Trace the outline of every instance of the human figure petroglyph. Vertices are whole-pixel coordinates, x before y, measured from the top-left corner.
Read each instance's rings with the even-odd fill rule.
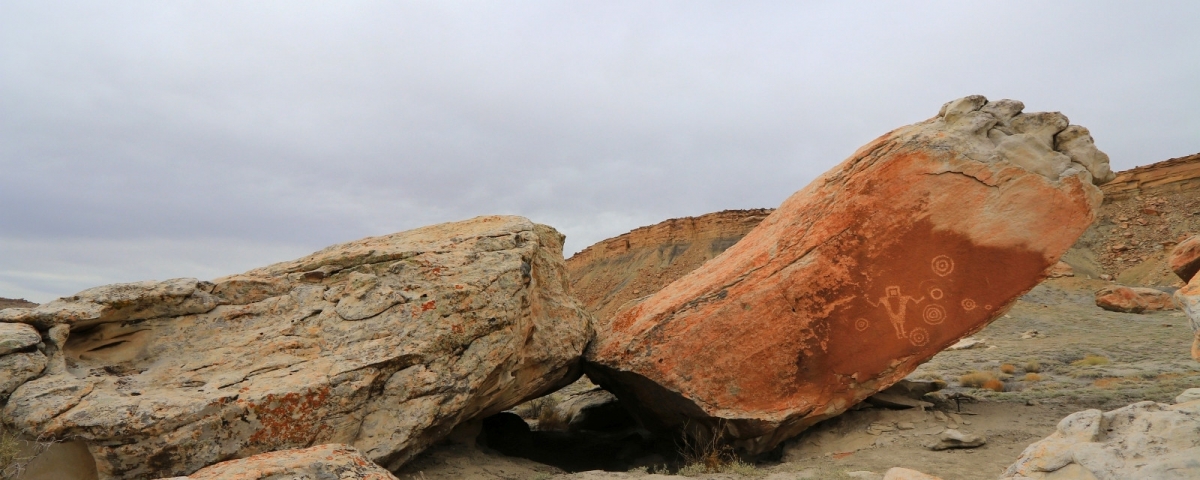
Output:
[[[917,298],[901,294],[900,286],[890,286],[885,288],[885,296],[879,298],[878,304],[867,297],[866,301],[874,307],[884,306],[889,318],[895,330],[898,338],[903,339],[909,337],[905,329],[905,321],[907,310],[907,304],[911,301],[917,304],[924,300],[924,296]]]

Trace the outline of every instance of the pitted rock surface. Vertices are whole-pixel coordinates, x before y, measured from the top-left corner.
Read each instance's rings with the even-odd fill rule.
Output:
[[[597,336],[585,354],[587,374],[657,428],[701,427],[731,437],[744,452],[763,453],[815,423],[835,415],[901,379],[940,350],[986,326],[1035,285],[1094,220],[1102,192],[1092,183],[1109,177],[1107,159],[1058,113],[1021,114],[1021,102],[972,96],[948,103],[934,119],[888,132],[790,198],[736,244],[717,257],[659,291],[618,311],[612,318],[597,318]],[[1054,151],[1056,134],[1074,134],[1069,151]]]
[[[1111,411],[1089,410],[1078,412],[1064,418],[1052,435],[1027,447],[1015,463],[1006,470],[1001,479],[1045,479],[1068,478],[1125,479],[1200,479],[1200,401],[1171,405],[1145,401]]]
[[[101,478],[153,478],[187,474],[222,460],[317,444],[342,443],[354,446],[370,459],[393,469],[450,432],[457,423],[501,411],[577,379],[578,359],[591,333],[588,314],[568,295],[559,232],[519,217],[495,216],[439,225],[332,246],[309,256],[209,282],[186,279],[99,287],[34,308],[3,310],[3,320],[37,326],[46,340],[46,366],[42,376],[17,387],[3,408],[3,421],[32,434],[83,440],[95,458]]]

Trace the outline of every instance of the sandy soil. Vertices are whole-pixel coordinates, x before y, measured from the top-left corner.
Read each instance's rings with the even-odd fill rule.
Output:
[[[846,473],[866,471],[880,473],[898,465],[950,479],[996,479],[1026,446],[1052,433],[1059,420],[1073,412],[1093,408],[1108,410],[1146,399],[1169,403],[1186,388],[1200,387],[1200,365],[1188,356],[1192,335],[1186,318],[1179,310],[1138,315],[1108,312],[1095,307],[1091,293],[1107,283],[1097,280],[1067,278],[1048,281],[1028,294],[1001,318],[974,336],[985,343],[973,349],[942,352],[916,370],[909,378],[945,380],[949,386],[942,394],[966,393],[979,401],[941,401],[931,410],[888,410],[872,408],[852,411],[818,425],[784,445],[782,460],[760,463],[740,474],[704,475],[708,478],[767,478],[774,480],[809,478],[852,478]],[[397,473],[401,479],[647,478],[645,472],[568,474],[552,467],[460,445],[434,447]],[[925,447],[946,427],[986,436],[988,444],[974,449],[931,451]],[[960,377],[972,372],[989,372],[1005,382],[1004,393],[960,386]],[[1105,358],[1094,365],[1074,364],[1088,355]],[[1027,382],[1025,368],[1034,369],[1041,380]],[[1011,376],[1001,371],[1003,365],[1013,366]]]

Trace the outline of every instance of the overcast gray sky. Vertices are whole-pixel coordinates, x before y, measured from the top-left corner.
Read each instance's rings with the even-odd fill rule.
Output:
[[[1056,110],[1088,128],[1119,170],[1200,151],[1200,2],[753,2],[651,1],[465,2],[76,2],[0,0],[0,297],[23,297],[40,302],[106,283],[189,276],[209,279],[309,253],[330,244],[485,214],[519,214],[566,233],[568,254],[641,225],[725,209],[774,206],[871,139],[893,128],[932,117],[943,102],[969,94],[1022,100],[1030,111]]]

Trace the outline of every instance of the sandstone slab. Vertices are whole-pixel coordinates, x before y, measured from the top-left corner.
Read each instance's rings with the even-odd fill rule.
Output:
[[[915,470],[899,467],[894,467],[885,472],[882,480],[941,480],[941,478]]]
[[[1146,401],[1137,403],[1111,411],[1088,410],[1072,414],[1061,421],[1052,435],[1027,447],[1015,463],[1009,467],[1001,478],[1014,479],[1096,478],[1101,479],[1193,479],[1200,477],[1200,401],[1169,405]]]
[[[1129,313],[1143,313],[1149,311],[1156,311],[1169,310],[1177,308],[1171,294],[1156,289],[1143,287],[1131,287],[1120,285],[1113,285],[1101,289],[1095,293],[1095,304],[1101,308],[1110,311]]]
[[[224,462],[204,468],[186,477],[175,477],[167,480],[323,480],[397,480],[394,475],[367,459],[358,450],[346,445],[333,444],[265,453],[246,458]]]
[[[0,357],[0,402],[10,395],[15,389],[29,380],[37,377],[44,371],[47,361],[46,357],[40,352],[31,352],[27,353],[16,353]]]
[[[964,432],[954,429],[947,429],[938,436],[937,441],[927,446],[931,450],[937,451],[951,449],[956,449],[975,448],[986,444],[986,438],[981,435]]]
[[[1068,153],[1054,150],[1055,136],[1069,127],[1065,117],[1055,113],[1023,114],[1020,102],[1005,100],[993,102],[977,96],[951,101],[933,119],[895,130],[874,141],[793,196],[730,249],[657,292],[597,322],[597,336],[585,353],[587,374],[638,412],[645,423],[661,429],[697,424],[731,438],[743,452],[763,452],[819,421],[835,415],[899,380],[937,352],[985,326],[1040,281],[1094,219],[1102,195],[1092,180],[1105,177],[1098,152],[1074,152],[1097,161],[1075,162]]]
[[[0,310],[0,320],[37,326],[46,340],[47,364],[42,376],[18,386],[3,408],[3,421],[33,434],[84,441],[95,458],[100,477],[135,479],[188,474],[219,461],[330,442],[352,445],[373,461],[394,469],[462,422],[501,411],[577,379],[579,357],[591,333],[588,314],[569,296],[561,254],[562,236],[554,230],[519,217],[497,216],[439,225],[332,246],[306,257],[207,282],[185,279],[97,287],[35,308]]]
[[[1185,282],[1189,282],[1196,274],[1200,269],[1200,234],[1189,238],[1179,243],[1172,251],[1168,259],[1168,263],[1171,270]]]

